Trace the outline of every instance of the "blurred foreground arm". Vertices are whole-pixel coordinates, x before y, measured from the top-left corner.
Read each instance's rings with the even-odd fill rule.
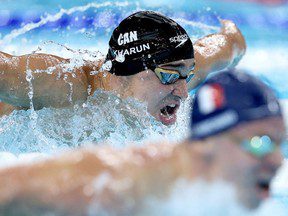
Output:
[[[245,53],[246,49],[246,45],[245,40],[239,29],[237,27],[232,21],[226,20],[221,20],[222,26],[221,31],[218,33],[209,35],[196,41],[194,45],[195,59],[195,77],[188,84],[188,89],[191,90],[204,81],[209,73],[218,71],[236,66],[241,59]]]
[[[187,154],[187,150],[176,151],[175,146],[170,144],[158,144],[156,145],[148,145],[142,148],[128,148],[121,151],[107,147],[103,148],[96,147],[69,152],[56,158],[32,164],[17,166],[0,170],[0,212],[8,213],[12,209],[15,213],[15,209],[22,206],[25,209],[48,209],[58,212],[65,212],[65,215],[85,215],[92,208],[94,212],[100,213],[103,210],[108,213],[122,215],[132,214],[143,207],[143,202],[148,195],[155,196],[159,198],[167,195],[172,184],[176,179],[180,177],[184,168],[182,165],[185,158],[190,158]],[[190,163],[186,163],[185,169],[192,173]],[[22,214],[23,209],[17,209]]]

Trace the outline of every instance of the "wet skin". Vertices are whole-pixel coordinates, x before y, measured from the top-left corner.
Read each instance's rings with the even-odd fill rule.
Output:
[[[187,83],[185,79],[179,79],[174,83],[165,85],[161,83],[159,79],[156,75],[152,70],[146,70],[148,71],[143,71],[131,77],[129,84],[124,93],[123,92],[124,97],[133,97],[143,102],[147,102],[147,108],[149,113],[153,116],[159,121],[166,125],[174,124],[177,118],[177,111],[180,105],[180,102],[184,100],[188,97],[188,90]],[[193,69],[194,63],[193,59],[185,59],[187,60],[182,60],[159,65],[160,68],[172,70],[178,72],[181,76],[185,78],[189,72]]]
[[[250,140],[252,137],[257,136],[267,135],[279,145],[286,137],[285,125],[283,119],[279,117],[274,117],[268,119],[256,121],[234,128],[231,132],[215,139],[221,142],[215,150],[218,155],[217,164],[221,169],[219,171],[223,173],[223,178],[236,186],[239,200],[248,208],[256,208],[262,200],[269,196],[269,186],[273,177],[274,177],[277,170],[280,167],[283,160],[279,147],[273,152],[263,157],[257,157],[243,150],[240,146],[243,140]]]
[[[141,208],[147,197],[166,198],[173,189],[176,181],[185,179],[191,182],[201,179],[212,182],[220,179],[232,184],[236,187],[236,193],[240,203],[251,209],[256,208],[266,195],[267,189],[259,187],[264,182],[269,181],[274,176],[277,169],[281,164],[282,160],[279,149],[263,158],[258,158],[243,150],[240,146],[241,140],[258,135],[268,135],[277,142],[283,139],[285,132],[283,118],[269,118],[241,125],[222,134],[197,142],[185,141],[176,145],[169,143],[148,144],[141,147],[132,147],[119,150],[106,146],[74,150],[42,162],[30,164],[23,164],[13,167],[0,170],[0,207],[18,200],[24,206],[31,201],[36,201],[35,205],[46,206],[67,212],[67,215],[83,215],[92,203],[102,206],[107,212],[130,214],[141,212]],[[103,182],[100,187],[94,187],[97,181]],[[134,200],[134,204],[126,206],[130,200]],[[13,188],[10,187],[13,181]]]
[[[88,96],[92,94],[99,88],[110,91],[115,91],[116,94],[122,95],[123,91],[123,79],[110,74],[107,76],[102,73],[91,75],[91,72],[99,71],[104,60],[103,59],[96,62],[91,62],[85,61],[83,65],[74,68],[70,70],[65,70],[70,63],[70,59],[66,59],[53,55],[37,53],[28,55],[18,56],[13,56],[0,51],[0,100],[5,103],[20,109],[30,109],[30,100],[28,96],[29,90],[29,84],[26,79],[27,68],[31,69],[33,76],[32,82],[33,88],[33,101],[34,109],[41,109],[44,107],[51,107],[60,108],[82,103],[86,101]],[[218,33],[212,34],[198,40],[194,44],[195,64],[195,78],[190,81],[187,86],[183,80],[169,86],[160,85],[160,83],[156,76],[151,71],[133,75],[136,78],[130,78],[133,82],[128,84],[130,90],[134,90],[138,92],[125,93],[126,97],[135,95],[136,98],[147,103],[148,111],[157,119],[168,125],[174,123],[176,119],[176,112],[178,107],[179,101],[187,97],[187,89],[193,89],[204,80],[209,73],[225,69],[226,67],[236,65],[244,54],[246,49],[245,40],[240,31],[234,23],[228,20],[221,20],[222,27]],[[184,75],[189,69],[189,65],[167,65],[167,62],[162,68],[172,68],[177,70]],[[159,110],[172,103],[174,107],[169,117],[159,114]],[[142,75],[143,80],[142,85],[146,85],[139,92],[137,84],[141,85],[139,79]],[[10,108],[6,113],[4,109],[2,113],[0,109],[0,115],[8,114],[11,110]],[[155,80],[155,83],[149,84],[144,80]],[[149,91],[151,95],[141,92],[145,90]]]

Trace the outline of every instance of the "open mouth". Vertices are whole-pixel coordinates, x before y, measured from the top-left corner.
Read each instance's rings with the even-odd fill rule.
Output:
[[[160,110],[161,114],[165,116],[170,116],[174,114],[176,114],[176,112],[179,106],[175,104],[170,104],[172,105],[168,105],[164,107],[161,109]]]
[[[259,180],[257,184],[258,188],[260,188],[262,190],[269,190],[270,181],[268,180]]]
[[[269,197],[270,186],[271,178],[262,178],[258,179],[257,183],[257,187],[259,191],[261,199],[264,199]]]
[[[174,124],[176,120],[176,114],[179,107],[179,105],[174,103],[170,103],[172,104],[169,104],[160,109],[160,119],[163,124],[167,125]]]

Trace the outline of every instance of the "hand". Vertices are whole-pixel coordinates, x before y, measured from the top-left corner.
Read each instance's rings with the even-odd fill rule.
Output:
[[[226,36],[229,40],[232,45],[233,43],[233,50],[232,50],[234,59],[233,57],[232,61],[233,60],[229,66],[229,68],[235,67],[242,58],[246,51],[246,43],[244,38],[241,32],[233,22],[229,20],[220,20],[220,21],[222,25],[220,33],[221,33]]]

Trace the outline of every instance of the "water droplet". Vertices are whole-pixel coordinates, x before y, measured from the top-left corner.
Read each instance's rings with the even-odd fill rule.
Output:
[[[105,70],[110,71],[112,67],[112,62],[111,61],[107,61],[102,65],[102,69]]]
[[[116,61],[121,63],[125,61],[125,56],[123,54],[119,53],[118,56],[117,54],[115,59]]]
[[[90,75],[95,75],[99,73],[98,71],[92,71],[91,70]],[[104,69],[104,68],[103,67],[103,69]]]

